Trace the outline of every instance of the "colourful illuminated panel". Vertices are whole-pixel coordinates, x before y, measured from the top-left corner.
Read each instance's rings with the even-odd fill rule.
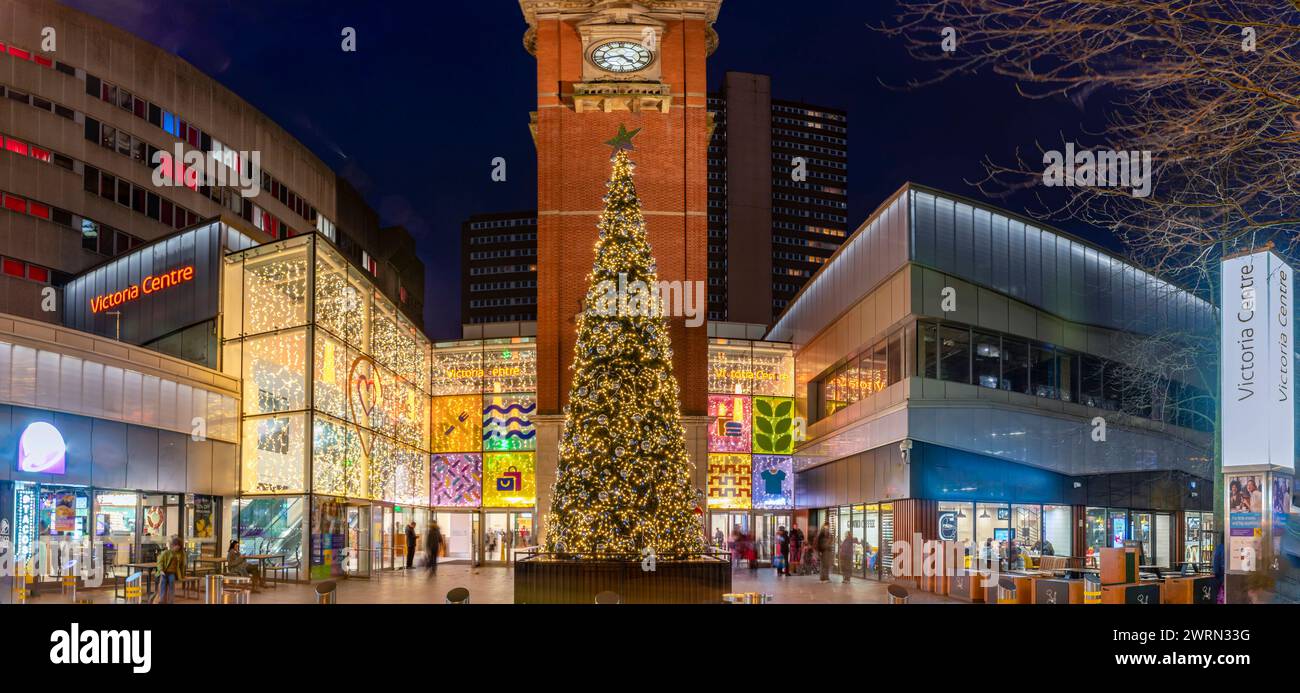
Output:
[[[513,451],[534,450],[536,446],[536,431],[532,418],[537,408],[536,399],[533,395],[519,394],[485,395],[483,399],[483,423],[482,446],[485,451]]]
[[[752,425],[753,412],[751,400],[748,396],[709,395],[709,415],[716,418],[710,429],[708,445],[710,452],[751,452]]]
[[[432,451],[437,452],[469,452],[481,450],[482,445],[482,396],[477,394],[433,398],[431,424]]]
[[[449,395],[479,393],[483,392],[483,353],[481,344],[474,343],[464,346],[434,348],[432,358],[432,391],[434,395]]]
[[[757,509],[793,509],[793,457],[781,455],[754,455],[753,460],[753,507]]]
[[[790,398],[755,397],[753,403],[754,412],[753,429],[753,453],[758,454],[775,454],[788,455],[793,453],[794,437],[794,400]]]
[[[752,465],[750,456],[742,454],[709,454],[708,473],[708,505],[710,509],[735,509],[746,510],[751,508]]]
[[[755,343],[753,348],[752,389],[753,394],[760,395],[792,397],[794,393],[794,352],[786,345]]]
[[[745,341],[730,343],[725,340],[719,340],[710,344],[708,352],[708,391],[712,393],[741,394],[751,394],[752,368],[751,348],[749,342]]]
[[[432,455],[430,501],[434,507],[478,507],[482,499],[482,455],[475,453],[463,454],[436,454]]]
[[[498,344],[490,343],[485,346],[482,358],[484,393],[495,393],[526,392],[536,390],[536,346],[531,343],[512,343]]]
[[[535,460],[533,453],[512,453],[485,453],[483,459],[483,507],[530,507],[536,503]]]

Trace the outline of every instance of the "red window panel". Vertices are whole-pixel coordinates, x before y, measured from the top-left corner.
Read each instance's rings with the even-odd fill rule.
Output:
[[[53,63],[51,59],[47,58],[38,55],[34,56],[34,60],[39,64],[46,67],[53,67]]]
[[[29,61],[31,56],[29,52],[10,45],[8,49],[9,54]]]
[[[0,42],[0,52],[4,52],[6,47],[4,43]]]
[[[17,197],[10,194],[4,194],[4,205],[6,209],[21,213],[26,213],[27,209],[27,201],[23,198]]]
[[[26,156],[28,153],[28,146],[26,143],[10,138],[5,138],[5,145],[7,150]]]
[[[50,151],[32,145],[30,149],[30,156],[41,161],[48,163],[52,162],[52,156]]]
[[[46,268],[34,265],[28,265],[28,278],[34,281],[45,283],[49,283],[49,270]]]
[[[2,266],[4,274],[21,278],[26,277],[25,267],[23,262],[10,258],[4,258]]]
[[[50,209],[47,205],[33,201],[32,200],[29,204],[28,214],[48,220],[50,219]]]

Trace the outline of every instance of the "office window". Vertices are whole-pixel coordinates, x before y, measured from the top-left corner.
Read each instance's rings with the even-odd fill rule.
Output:
[[[974,384],[993,389],[1000,389],[1002,385],[1000,373],[1001,358],[1000,337],[996,335],[979,332],[974,332],[972,356],[974,371]]]
[[[926,378],[938,378],[937,359],[937,326],[932,323],[921,323],[919,327],[920,337],[917,341],[917,352],[916,361],[918,374]]]
[[[108,173],[101,172],[100,179],[100,188],[99,193],[101,197],[110,201],[114,200],[116,196],[116,178]]]
[[[1103,392],[1102,388],[1103,368],[1103,360],[1095,356],[1083,355],[1079,358],[1080,366],[1080,383],[1079,402],[1092,407],[1103,407]]]
[[[970,334],[967,329],[942,326],[940,328],[939,341],[940,378],[947,381],[966,383],[970,383]]]
[[[87,117],[85,120],[84,129],[84,136],[86,140],[98,143],[100,140],[100,125],[98,121],[92,118]]]
[[[148,112],[147,121],[154,126],[161,127],[162,123],[162,111],[160,107],[153,103],[149,103],[147,111]]]

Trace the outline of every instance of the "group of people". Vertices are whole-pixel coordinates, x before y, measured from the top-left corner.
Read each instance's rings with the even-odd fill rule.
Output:
[[[439,554],[445,546],[445,539],[436,521],[433,521],[425,535],[424,544],[426,558],[425,563],[426,575],[430,577],[436,575]],[[406,569],[411,570],[414,566],[418,537],[415,521],[410,521],[405,528],[406,546]]]
[[[829,581],[831,572],[837,561],[843,583],[851,582],[855,554],[859,545],[867,556],[872,550],[868,543],[855,537],[851,530],[845,532],[842,538],[837,537],[827,521],[808,538],[795,521],[788,531],[784,524],[778,527],[773,538],[772,565],[779,577],[818,573],[822,582]],[[751,570],[756,570],[757,546],[753,536],[736,524],[726,545],[731,552],[733,569],[745,560]],[[724,538],[719,527],[713,537],[715,545],[722,546]]]
[[[169,540],[168,548],[159,553],[157,561],[158,583],[155,595],[158,603],[170,604],[174,602],[177,583],[185,578],[188,568],[188,557],[180,537],[175,535]],[[254,589],[265,586],[265,581],[258,566],[242,555],[239,539],[233,539],[228,546],[224,574],[252,578]]]

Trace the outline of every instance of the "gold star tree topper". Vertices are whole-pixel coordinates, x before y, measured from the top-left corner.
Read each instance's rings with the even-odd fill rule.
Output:
[[[629,132],[624,125],[620,123],[618,134],[612,139],[605,143],[613,148],[612,154],[616,156],[619,151],[634,151],[634,147],[631,140],[640,132],[641,128],[638,128]]]

